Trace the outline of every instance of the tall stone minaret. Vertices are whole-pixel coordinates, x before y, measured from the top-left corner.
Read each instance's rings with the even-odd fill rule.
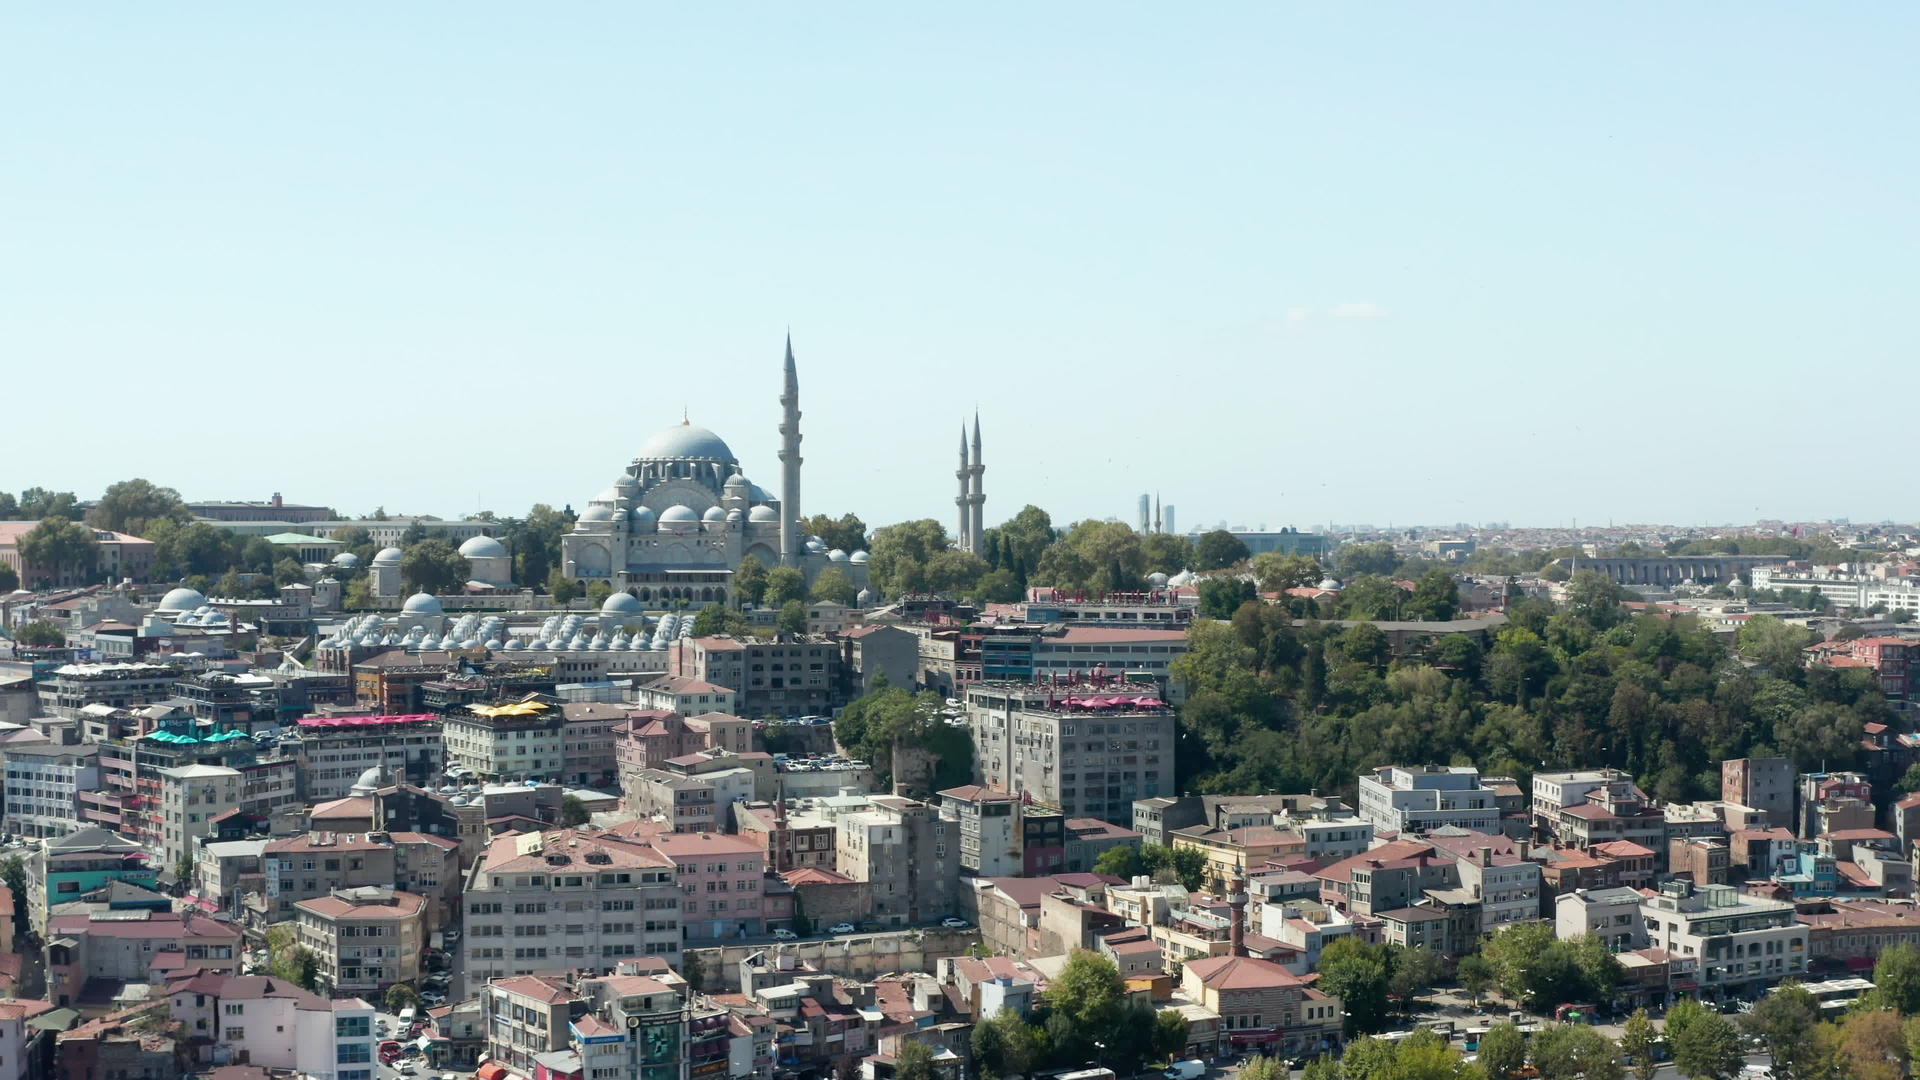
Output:
[[[955,474],[958,482],[958,493],[955,500],[958,518],[955,546],[958,550],[969,551],[974,550],[970,537],[970,516],[968,490],[969,464],[966,425],[963,417],[960,431],[959,464]]]
[[[971,460],[968,470],[970,478],[970,491],[968,495],[970,510],[970,521],[968,533],[968,549],[977,555],[981,555],[984,544],[984,524],[983,517],[984,497],[982,479],[984,470],[978,409],[976,409],[971,450]]]
[[[780,542],[780,564],[793,567],[798,561],[799,550],[804,541],[801,535],[800,450],[801,434],[799,428],[800,417],[797,372],[789,334],[787,339],[784,366],[784,387],[780,400],[783,412],[780,428],[782,440],[779,458],[782,464],[782,480]]]

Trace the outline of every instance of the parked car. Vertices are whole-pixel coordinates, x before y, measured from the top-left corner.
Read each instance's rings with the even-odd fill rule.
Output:
[[[851,934],[856,932],[856,928],[853,924],[842,922],[834,925],[828,928],[828,933],[834,935]]]
[[[772,932],[772,936],[778,940],[793,940],[797,939],[799,935],[792,930],[784,928],[777,928]]]
[[[458,941],[461,935],[461,931],[457,929],[449,929],[443,932],[444,940],[449,943]]]
[[[951,929],[970,929],[973,925],[966,920],[955,917],[950,917],[943,920],[942,926]]]

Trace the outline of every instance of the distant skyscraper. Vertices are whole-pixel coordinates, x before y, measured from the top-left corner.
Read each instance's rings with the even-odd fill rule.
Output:
[[[1171,534],[1177,534],[1178,530],[1175,523],[1175,507],[1171,504],[1166,504],[1163,509],[1163,523],[1164,531]]]
[[[1138,505],[1139,524],[1138,531],[1143,534],[1148,533],[1150,524],[1150,496],[1144,493],[1139,496]]]

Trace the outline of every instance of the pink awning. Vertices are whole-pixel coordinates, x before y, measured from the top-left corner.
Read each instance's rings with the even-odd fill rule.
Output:
[[[300,718],[296,723],[302,727],[328,727],[369,726],[398,723],[412,723],[430,721],[438,718],[433,714],[395,714],[389,715],[323,717],[310,717]]]

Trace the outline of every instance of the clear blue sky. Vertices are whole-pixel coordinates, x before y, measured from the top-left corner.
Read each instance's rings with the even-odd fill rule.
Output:
[[[521,513],[533,501],[582,504],[683,409],[730,440],[753,479],[774,488],[779,350],[789,324],[802,365],[808,510],[950,520],[957,421],[978,402],[986,425],[990,523],[1036,501],[1061,519],[1132,514],[1137,493],[1158,488],[1188,523],[1631,521],[1915,516],[1903,468],[1915,348],[1916,9],[1909,5],[1139,5],[923,5],[14,5],[0,28],[0,369],[5,371],[0,490],[40,484],[95,494],[109,481],[140,474],[199,498],[286,497],[358,510]]]

